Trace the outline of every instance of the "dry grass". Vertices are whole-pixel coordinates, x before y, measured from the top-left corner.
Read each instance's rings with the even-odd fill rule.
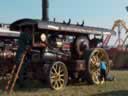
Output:
[[[58,91],[54,91],[49,88],[41,88],[45,86],[40,83],[35,81],[32,82],[34,83],[29,84],[29,88],[27,85],[26,88],[23,89],[19,88],[15,90],[17,91],[10,96],[128,96],[128,71],[112,71],[112,73],[116,78],[116,80],[111,82],[106,82],[105,84],[101,85],[92,85],[82,84],[68,85],[65,89]],[[3,93],[5,92],[2,91],[0,91],[0,96],[9,96]],[[31,85],[31,89],[30,87]],[[35,84],[37,85],[34,85]]]

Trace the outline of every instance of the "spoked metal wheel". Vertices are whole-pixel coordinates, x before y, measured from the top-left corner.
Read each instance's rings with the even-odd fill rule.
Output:
[[[51,88],[55,90],[59,90],[65,87],[68,81],[68,71],[64,63],[60,62],[56,62],[53,64],[52,65],[50,68],[48,76],[49,75],[48,79],[50,80],[48,80]]]
[[[107,70],[106,71],[106,75],[109,71],[109,59],[107,54],[104,49],[100,48],[97,48],[93,50],[89,58],[88,63],[88,82],[92,84],[98,84],[102,83],[103,85],[104,81],[104,78],[101,78],[101,73],[100,66],[101,62],[100,64],[102,58],[106,63]]]

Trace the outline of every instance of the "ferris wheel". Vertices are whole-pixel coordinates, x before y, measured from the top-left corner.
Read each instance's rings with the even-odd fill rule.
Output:
[[[125,34],[128,32],[128,28],[126,24],[123,20],[120,19],[115,21],[113,26],[112,29],[112,30],[117,32],[118,36],[116,42],[115,41],[114,46],[119,47],[124,47],[128,37],[128,34]],[[121,35],[124,31],[126,33],[123,33],[127,36],[123,37],[126,39],[122,39],[121,36]]]

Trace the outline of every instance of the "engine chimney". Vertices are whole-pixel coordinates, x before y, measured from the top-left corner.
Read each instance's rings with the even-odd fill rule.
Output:
[[[49,20],[48,15],[48,0],[42,0],[42,20],[44,21],[48,21]]]

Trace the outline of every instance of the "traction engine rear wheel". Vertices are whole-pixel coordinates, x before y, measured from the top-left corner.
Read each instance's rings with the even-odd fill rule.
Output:
[[[88,60],[88,72],[86,73],[88,73],[87,77],[87,81],[91,84],[97,84],[104,83],[104,79],[101,79],[100,64],[101,59],[102,59],[106,62],[106,66],[107,70],[106,68],[106,73],[107,75],[110,69],[109,62],[109,60],[108,55],[104,49],[100,48],[97,48],[92,51]]]
[[[59,61],[54,63],[50,66],[48,73],[48,82],[51,88],[55,90],[59,90],[65,87],[68,81],[68,72],[67,68],[65,64]]]

